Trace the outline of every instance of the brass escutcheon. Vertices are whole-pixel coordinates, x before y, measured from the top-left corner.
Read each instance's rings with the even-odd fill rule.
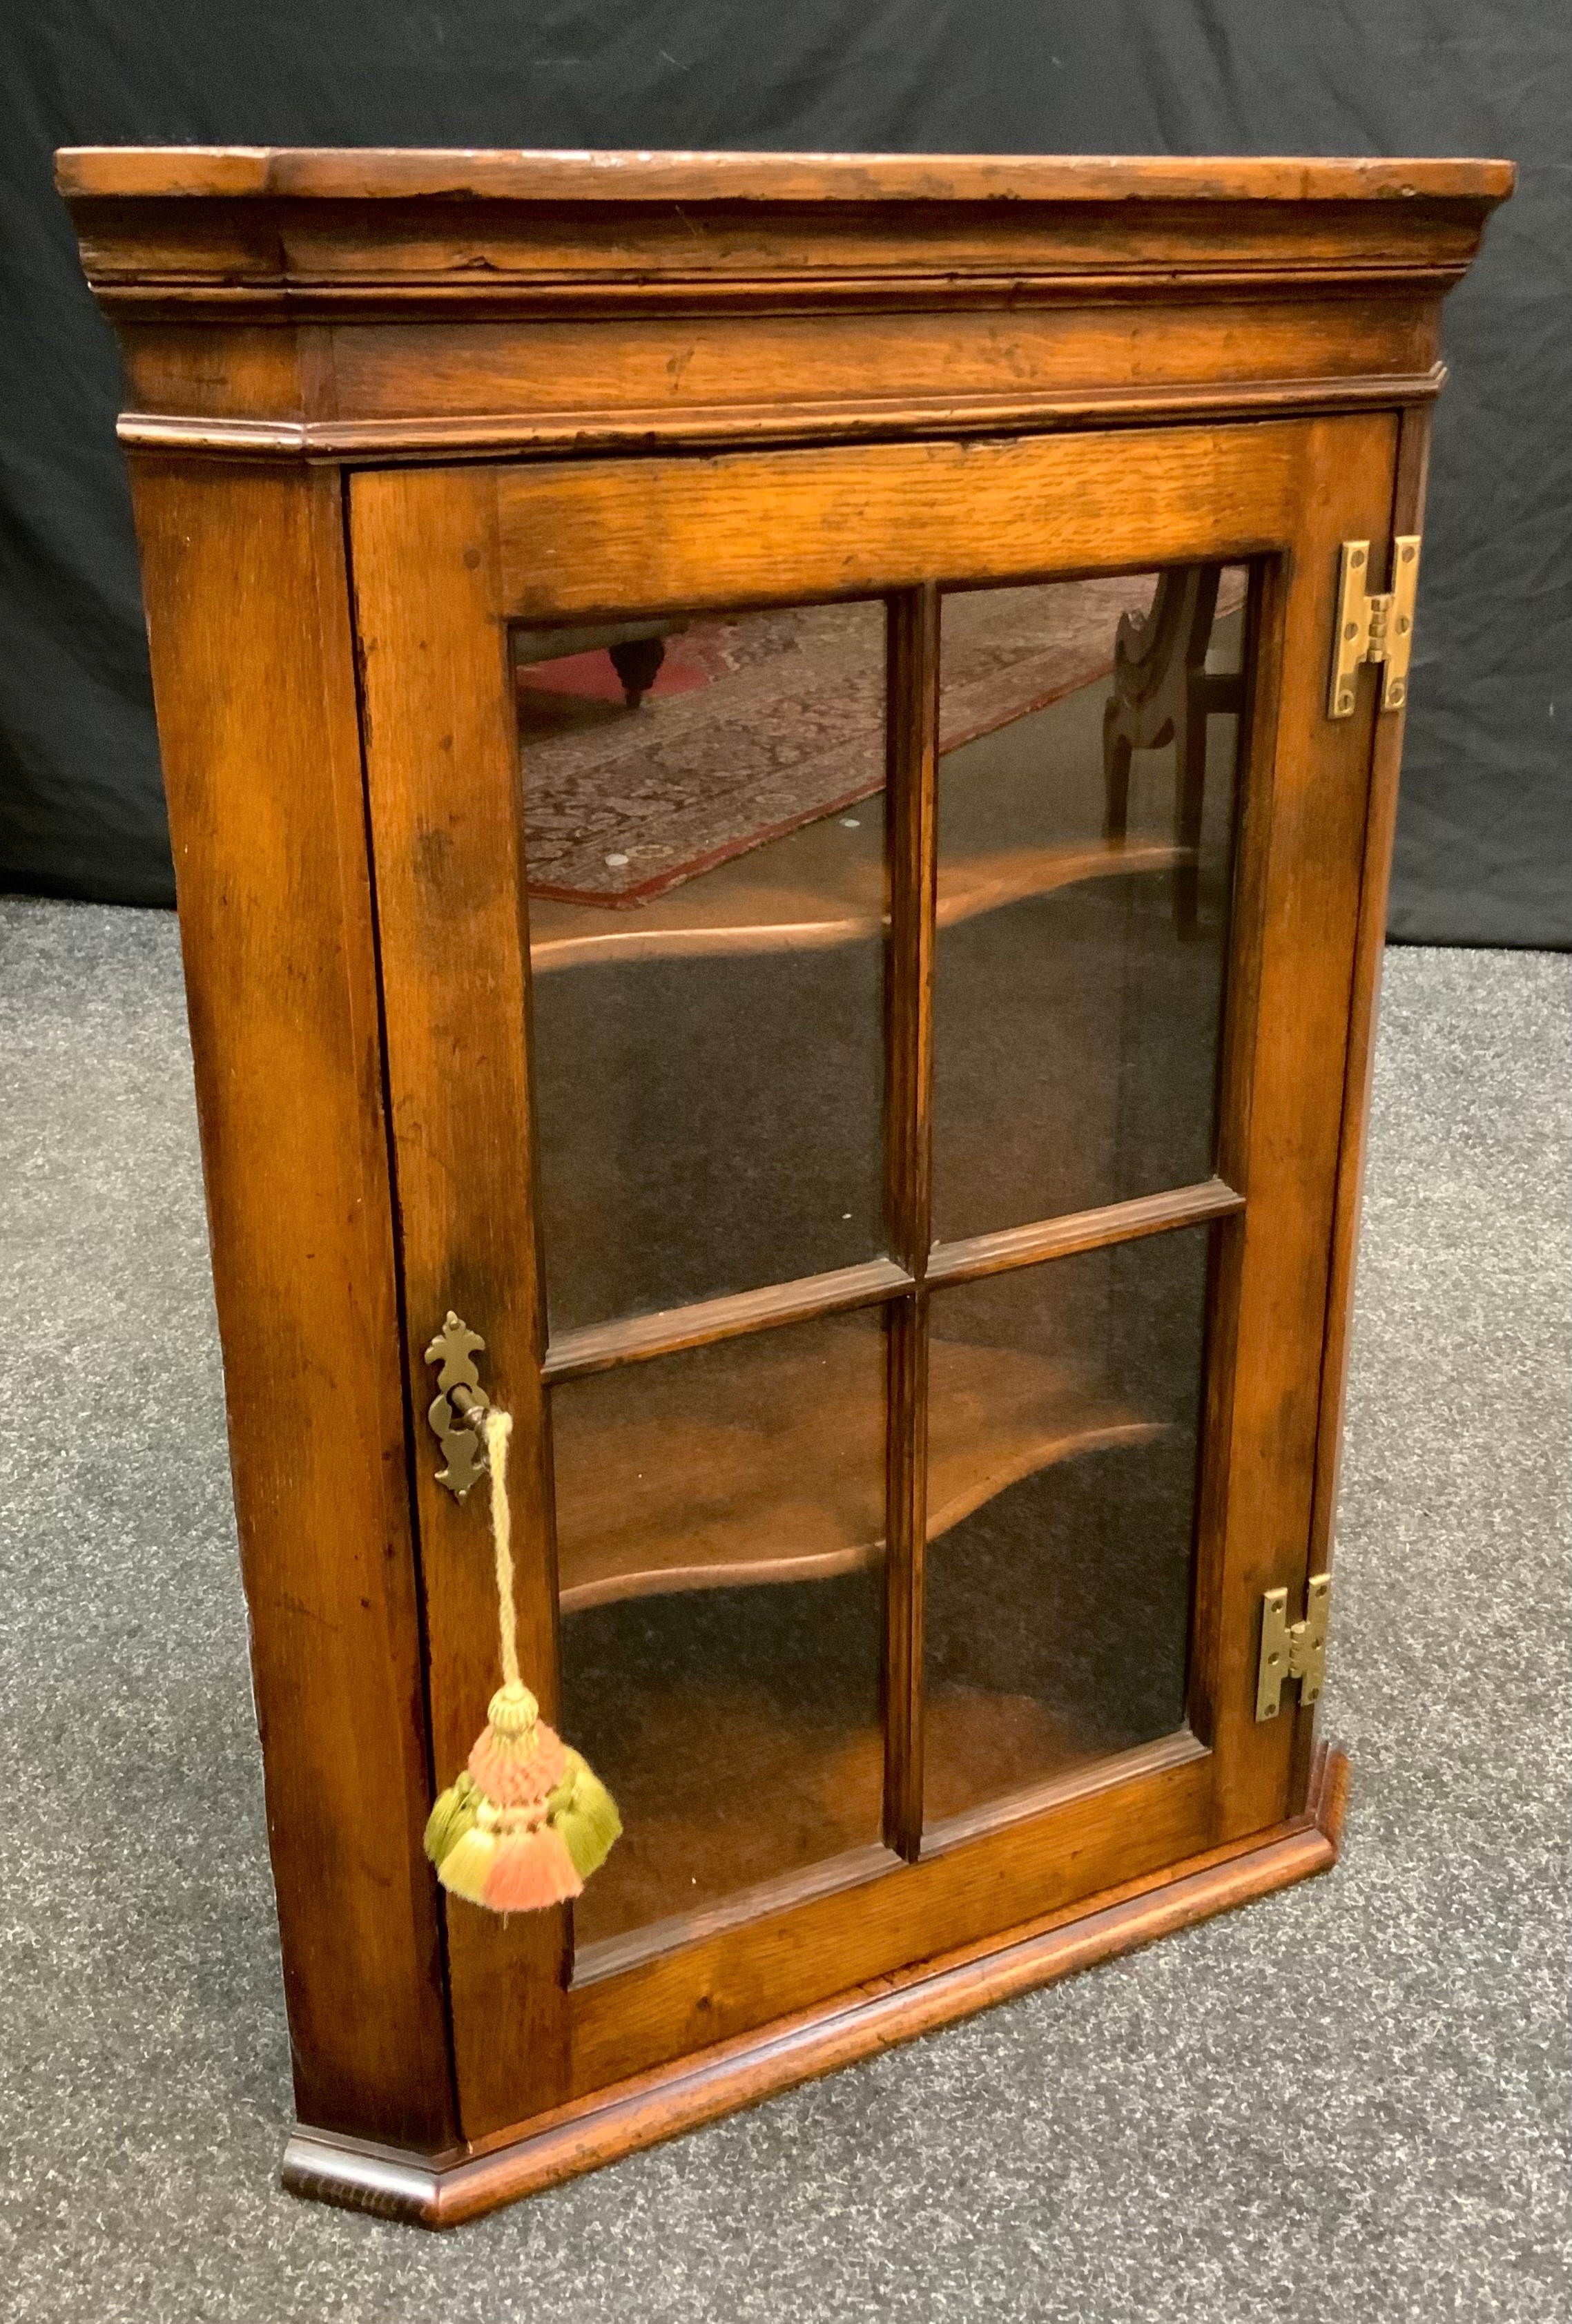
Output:
[[[474,1425],[488,1407],[473,1357],[487,1344],[453,1310],[448,1310],[443,1328],[426,1351],[426,1362],[440,1365],[437,1395],[428,1408],[427,1420],[441,1444],[445,1463],[436,1473],[437,1480],[462,1501],[487,1468],[485,1447],[480,1429]]]

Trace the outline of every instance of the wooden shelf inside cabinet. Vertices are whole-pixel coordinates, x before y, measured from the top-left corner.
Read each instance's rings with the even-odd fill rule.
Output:
[[[556,1391],[555,1401],[560,1602],[565,1614],[631,1596],[827,1577],[876,1562],[884,1548],[884,1379],[878,1343],[870,1331],[842,1323],[806,1340],[791,1331],[727,1342],[722,1363],[630,1365]],[[934,1340],[930,1350],[929,1539],[938,1538],[1007,1485],[1078,1453],[1147,1441],[1162,1427],[1079,1383],[1064,1368],[1026,1351]]]
[[[848,865],[841,896],[832,899],[822,886],[796,888],[749,869],[730,879],[710,875],[643,906],[619,910],[536,900],[531,903],[531,967],[535,975],[572,966],[651,959],[827,948],[880,933],[884,925],[881,871],[876,859]],[[1169,844],[1135,842],[1128,844],[1005,849],[942,867],[938,887],[937,924],[942,928],[1035,896],[1092,879],[1167,871],[1195,860],[1196,850]]]
[[[631,1682],[623,1709],[658,1776],[639,1797],[623,1784],[623,1806],[638,1806],[623,1843],[575,1907],[575,1978],[583,1984],[819,1893],[849,1888],[892,1868],[888,1854],[872,1842],[867,1804],[878,1796],[884,1744],[877,1722],[834,1733],[775,1695],[747,1702],[729,1695],[709,1718],[691,1690]],[[926,1716],[931,1772],[925,1797],[925,1829],[941,1846],[962,1835],[965,1826],[1003,1825],[1053,1791],[1069,1792],[1099,1762],[1101,1780],[1185,1761],[1199,1750],[1187,1730],[1133,1742],[1088,1729],[1032,1695],[947,1686],[936,1691]],[[748,1811],[722,1827],[693,1810],[684,1786],[702,1785],[704,1762],[717,1756],[749,1765]],[[800,1858],[783,1868],[779,1834],[788,1829],[801,1835]],[[703,1902],[685,1909],[674,1867]]]

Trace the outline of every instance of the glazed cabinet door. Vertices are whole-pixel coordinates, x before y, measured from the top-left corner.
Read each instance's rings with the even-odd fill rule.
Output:
[[[1255,1715],[1261,1594],[1285,1585],[1296,1613],[1310,1564],[1350,1005],[1377,709],[1369,671],[1352,717],[1326,715],[1339,543],[1392,536],[1398,421],[1382,415],[1247,426],[366,474],[351,482],[351,530],[436,1783],[461,1766],[498,1676],[485,1496],[459,1502],[437,1480],[425,1350],[450,1309],[483,1337],[486,1391],[516,1417],[510,1479],[524,1675],[619,1798],[626,1835],[572,1910],[501,1919],[448,1899],[446,1961],[461,2117],[471,2140],[839,1991],[1277,1824],[1303,1808],[1311,1714]]]

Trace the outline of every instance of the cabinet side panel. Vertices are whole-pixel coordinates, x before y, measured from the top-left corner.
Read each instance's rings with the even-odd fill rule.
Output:
[[[363,805],[337,476],[147,461],[133,464],[152,663],[176,867],[238,1523],[299,2108],[308,2124],[436,2151],[455,2137],[438,1924],[420,1840],[429,1782],[407,1468]]]

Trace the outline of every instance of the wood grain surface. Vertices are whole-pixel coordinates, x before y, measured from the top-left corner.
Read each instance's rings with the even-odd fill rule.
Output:
[[[521,1666],[547,1718],[555,1716],[556,1614],[549,1422],[539,1370],[546,1334],[534,1196],[528,972],[510,661],[506,636],[491,614],[497,593],[492,490],[486,471],[368,475],[354,482],[351,528],[371,829],[375,864],[390,1114],[403,1276],[403,1351],[415,1419],[411,1462],[425,1590],[424,1616],[435,1780],[446,1784],[464,1766],[501,1677],[495,1589],[484,1495],[461,1504],[436,1482],[438,1451],[423,1416],[436,1385],[424,1351],[452,1308],[484,1338],[485,1393],[515,1417],[509,1471]],[[456,2079],[467,2133],[518,2117],[519,2103],[552,2104],[567,2070],[563,1989],[568,1932],[560,1911],[502,1918],[447,1899],[446,1915]]]
[[[198,470],[150,460],[133,474],[179,909],[235,1495],[297,2092],[301,2116],[414,2145],[440,2145],[455,2133],[437,1915],[420,1842],[430,1784],[415,1563],[406,1485],[406,1438],[373,938],[339,482],[330,474]]]
[[[841,1997],[831,2006],[803,2012],[568,2107],[520,2138],[434,2167],[392,2153],[299,2131],[286,2149],[282,2179],[291,2191],[433,2227],[451,2227],[903,2042],[1092,1966],[1331,1868],[1339,1853],[1348,1787],[1348,1762],[1340,1749],[1324,1754],[1313,1777],[1305,1813],[1249,1843],[1221,1847],[1180,1860],[1154,1877],[1113,1886],[1072,1913],[1056,1912]]]
[[[284,148],[192,145],[67,147],[57,155],[57,183],[62,194],[205,198],[272,194],[334,202],[458,197],[542,200],[791,201],[990,200],[1263,202],[1499,200],[1510,193],[1516,173],[1510,161],[1432,158],[1237,158],[799,154],[722,152],[426,150],[401,148]]]
[[[300,2121],[285,2183],[409,2218],[456,2220],[1317,1869],[1335,1858],[1347,1772],[1304,1711],[1254,1720],[1259,1601],[1328,1556],[1384,909],[1402,732],[1365,670],[1352,718],[1323,715],[1340,542],[1419,530],[1442,304],[1513,178],[1506,162],[366,152],[198,149],[66,152],[58,164],[92,287],[119,331],[188,987],[236,1496]],[[935,938],[985,947],[1013,917],[1100,926],[1195,851],[1014,835],[937,856],[939,591],[1228,562],[1250,567],[1214,1148],[1126,1200],[933,1244],[931,1135]],[[885,1595],[845,1763],[861,1787],[812,1861],[788,1850],[676,1913],[666,1891],[579,1950],[568,1911],[501,1919],[441,1895],[420,1849],[429,1797],[464,1761],[500,1673],[484,1498],[439,1488],[425,1350],[451,1306],[482,1334],[483,1387],[516,1419],[510,1473],[522,1662],[547,1716],[558,1716],[560,1628],[719,1606],[738,1581]],[[794,1280],[694,1277],[730,1294],[547,1336],[531,977],[778,979],[832,973],[835,948],[878,938],[884,964],[883,1236],[805,1248]],[[924,1666],[926,1546],[1009,1483],[1099,1446],[1153,1443],[1158,1415],[1052,1356],[928,1327],[1002,1274],[1205,1222],[1209,1259],[1185,1724],[1083,1763],[1069,1729],[1002,1787],[924,1805]],[[887,605],[885,857],[809,893],[757,866],[666,897],[624,927],[529,900],[510,627],[859,599]],[[1053,1136],[1087,1134],[1072,1072]],[[1014,1070],[1041,1075],[1042,1054],[1016,1036]]]

